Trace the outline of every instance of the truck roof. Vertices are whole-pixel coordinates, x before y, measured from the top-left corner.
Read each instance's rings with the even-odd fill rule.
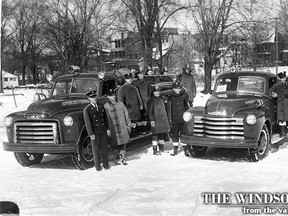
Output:
[[[226,73],[219,75],[219,78],[222,78],[227,76],[228,77],[232,77],[236,76],[234,77],[245,76],[258,76],[270,78],[271,77],[278,77],[274,74],[269,72],[263,71],[236,71],[238,72],[230,73]]]
[[[57,77],[54,81],[62,80],[63,79],[70,79],[78,77],[85,78],[94,78],[92,79],[98,78],[98,76],[99,72],[95,72],[91,73],[84,73],[72,74],[68,74]],[[113,74],[105,73],[105,75],[104,79],[109,78],[114,78],[115,76]]]

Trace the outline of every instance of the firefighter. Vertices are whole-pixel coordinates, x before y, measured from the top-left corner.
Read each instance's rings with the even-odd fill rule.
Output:
[[[90,102],[90,104],[85,107],[83,112],[84,120],[87,132],[90,137],[92,146],[92,150],[94,161],[95,167],[97,171],[101,171],[101,158],[102,160],[104,169],[109,169],[108,152],[107,134],[109,137],[110,133],[109,126],[106,113],[103,105],[97,102],[97,94],[96,96],[97,91],[93,90],[86,94]]]
[[[187,91],[189,98],[189,106],[191,107],[193,106],[193,102],[197,92],[196,91],[196,84],[195,79],[193,75],[189,65],[187,64],[186,64],[183,70],[183,71],[179,76],[179,81],[181,81],[183,85],[187,90]]]
[[[270,94],[273,98],[277,98],[277,119],[280,130],[280,137],[282,137],[286,136],[286,123],[288,120],[288,108],[287,110],[288,104],[288,81],[285,75],[282,72],[278,74],[278,76],[280,80],[281,81],[277,83],[269,90]]]
[[[164,151],[165,140],[167,140],[167,137],[170,130],[170,126],[166,110],[165,104],[163,99],[161,98],[159,88],[158,90],[157,86],[153,89],[152,93],[153,92],[151,97],[148,101],[147,107],[149,120],[151,125],[152,135],[152,139],[153,155],[158,155],[159,153],[157,149],[157,145],[159,147],[159,151],[162,152]]]
[[[132,85],[133,77],[131,73],[128,74],[124,75],[125,81],[125,83],[119,88],[118,95],[118,101],[123,103],[126,107],[128,111],[129,117],[131,121],[132,126],[131,137],[133,137],[137,135],[136,131],[140,128],[136,128],[136,124],[137,122],[141,117],[140,109],[141,110],[143,109],[143,105],[140,94],[138,90],[135,86]]]
[[[112,89],[111,88],[107,94],[107,98],[110,100],[106,103],[105,103],[104,107],[107,113],[108,120],[110,128],[110,134],[111,134],[109,138],[110,144],[112,148],[114,157],[115,157],[115,164],[118,165],[127,165],[126,158],[126,146],[130,139],[130,135],[129,134],[131,130],[131,122],[129,117],[128,112],[125,106],[122,102],[118,102],[116,99],[116,94],[115,90]]]
[[[167,108],[168,112],[168,118],[171,125],[172,139],[174,150],[172,154],[170,155],[174,156],[178,154],[178,149],[180,144],[182,144],[184,151],[185,156],[189,156],[189,154],[187,150],[187,144],[181,143],[181,135],[183,131],[184,122],[183,117],[182,117],[184,113],[189,107],[188,95],[186,91],[183,87],[181,83],[181,82],[178,81],[173,84],[173,91],[168,100]]]
[[[151,82],[144,79],[145,73],[146,72],[142,71],[136,73],[136,80],[133,80],[132,84],[138,88],[143,104],[143,109],[139,112],[141,113],[141,117],[138,121],[137,123],[137,127],[139,127],[141,135],[142,134],[146,134],[147,128],[147,102],[151,94],[153,88]]]

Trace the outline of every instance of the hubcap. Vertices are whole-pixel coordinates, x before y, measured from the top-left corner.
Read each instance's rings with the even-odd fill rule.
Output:
[[[258,151],[259,154],[262,155],[264,154],[268,144],[268,138],[267,133],[263,130],[262,129],[259,142]]]
[[[93,159],[92,146],[90,141],[87,137],[87,139],[85,139],[82,151],[83,153],[83,157],[86,161],[91,162]]]

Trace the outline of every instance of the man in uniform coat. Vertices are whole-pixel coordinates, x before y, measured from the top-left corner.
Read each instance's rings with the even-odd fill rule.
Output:
[[[193,106],[193,102],[197,92],[196,85],[196,83],[193,75],[189,65],[187,64],[186,63],[184,70],[183,68],[183,72],[179,75],[179,81],[182,82],[183,86],[187,89],[187,93],[189,97],[189,106],[191,107]]]
[[[101,158],[102,160],[104,169],[109,169],[108,150],[107,135],[110,135],[110,132],[106,113],[103,105],[97,102],[97,91],[95,90],[87,93],[88,98],[91,103],[85,107],[83,112],[84,120],[87,132],[91,139],[92,149],[95,167],[97,171],[101,171]]]
[[[153,154],[158,155],[157,146],[159,146],[160,153],[164,151],[165,140],[167,140],[168,134],[170,130],[170,126],[168,118],[166,111],[165,101],[161,98],[159,89],[156,86],[153,91],[153,95],[151,97],[148,101],[147,108],[148,116],[150,121],[152,133],[152,140]]]
[[[137,127],[139,127],[142,134],[146,134],[147,120],[147,102],[151,94],[153,88],[150,81],[147,81],[144,79],[145,73],[146,72],[142,71],[136,73],[136,80],[133,80],[132,84],[135,86],[136,86],[139,91],[143,104],[143,109],[139,112],[141,113],[141,117],[138,121],[137,123]]]
[[[280,137],[282,137],[286,136],[286,123],[288,120],[288,86],[286,78],[286,77],[282,72],[278,74],[280,81],[280,82],[275,84],[269,91],[271,96],[274,98],[277,98],[277,118],[278,124],[280,128]]]
[[[133,78],[131,74],[127,74],[123,77],[125,78],[125,83],[119,88],[118,95],[118,101],[123,103],[126,107],[128,111],[129,117],[131,121],[132,125],[132,129],[131,136],[135,136],[136,134],[136,124],[137,122],[141,117],[140,109],[141,110],[143,109],[143,105],[140,94],[138,90],[135,86],[132,85]]]
[[[184,151],[185,156],[189,156],[189,154],[187,150],[187,144],[181,143],[181,135],[183,132],[183,128],[184,124],[183,115],[186,110],[188,110],[189,106],[188,95],[182,85],[178,80],[177,82],[173,84],[173,91],[168,100],[167,108],[168,112],[168,118],[171,125],[172,123],[172,130],[171,128],[172,136],[172,140],[174,148],[174,152],[170,155],[174,156],[178,154],[178,150],[179,144],[182,144]]]
[[[131,122],[129,117],[128,112],[125,106],[122,102],[117,102],[116,99],[116,94],[115,90],[110,89],[108,93],[107,94],[107,98],[110,100],[106,103],[105,103],[104,107],[107,113],[108,120],[110,128],[111,134],[109,138],[111,146],[113,150],[113,154],[115,158],[115,161],[116,165],[121,165],[119,164],[127,165],[126,159],[125,154],[126,156],[126,146],[130,139]]]

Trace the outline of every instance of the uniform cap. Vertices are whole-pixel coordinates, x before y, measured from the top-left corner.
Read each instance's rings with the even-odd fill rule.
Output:
[[[95,90],[91,91],[87,93],[86,92],[86,96],[91,97],[96,97],[97,96],[97,92],[98,91]]]
[[[124,77],[126,79],[132,79],[133,77],[132,73],[127,73],[129,74],[125,74]]]
[[[178,81],[176,82],[171,86],[174,88],[182,88],[182,84]]]
[[[279,72],[281,73],[278,73],[278,77],[281,79],[285,77],[283,72]]]
[[[107,92],[107,96],[117,95],[116,94],[116,93],[115,89],[109,89],[108,94]]]

